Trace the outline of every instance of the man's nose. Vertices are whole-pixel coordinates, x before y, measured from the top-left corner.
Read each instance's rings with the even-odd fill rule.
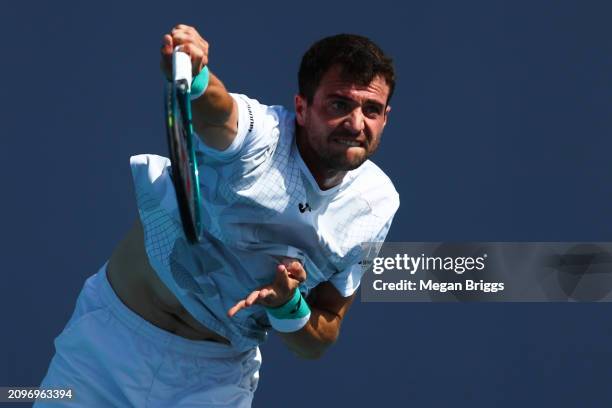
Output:
[[[364,127],[364,117],[362,113],[360,108],[356,108],[347,116],[344,122],[344,127],[352,133],[359,133],[363,131]]]

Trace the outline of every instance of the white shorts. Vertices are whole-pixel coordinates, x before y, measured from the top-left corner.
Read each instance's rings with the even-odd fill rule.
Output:
[[[157,327],[145,320],[125,306],[114,292],[107,279],[105,265],[94,275],[87,279],[77,301],[75,311],[63,331],[55,340],[55,354],[40,388],[72,388],[74,401],[65,403],[66,407],[224,407],[250,407],[258,382],[261,357],[258,347],[242,353],[225,344],[209,341],[194,341],[173,334]],[[34,407],[64,406],[60,403],[38,401]]]

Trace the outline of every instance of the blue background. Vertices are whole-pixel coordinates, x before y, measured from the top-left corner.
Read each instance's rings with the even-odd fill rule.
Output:
[[[85,278],[97,270],[137,216],[128,163],[128,156],[139,153],[166,153],[162,115],[162,82],[157,63],[161,36],[179,22],[196,25],[211,44],[210,65],[232,91],[243,92],[268,104],[292,104],[299,61],[307,46],[324,35],[350,31],[370,36],[394,57],[399,77],[391,115],[375,162],[387,172],[400,192],[402,203],[388,239],[394,241],[496,240],[501,241],[611,241],[612,59],[610,1],[424,1],[401,4],[385,0],[338,2],[311,0],[307,2],[23,2],[3,6],[1,15],[2,45],[1,80],[2,245],[0,385],[38,385],[53,353],[53,340],[68,319]],[[262,349],[264,361],[254,407],[415,406],[611,406],[612,321],[610,304],[401,304],[356,302],[345,320],[341,338],[320,362],[296,360],[274,335]]]

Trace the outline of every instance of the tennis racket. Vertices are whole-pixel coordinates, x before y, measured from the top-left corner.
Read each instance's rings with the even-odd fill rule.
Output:
[[[165,92],[165,106],[167,135],[171,165],[171,173],[175,190],[180,215],[185,235],[190,243],[199,243],[201,231],[201,201],[198,172],[198,166],[195,153],[191,106],[191,99],[192,67],[189,55],[179,50],[180,47],[176,47],[173,53],[173,79],[167,82]]]

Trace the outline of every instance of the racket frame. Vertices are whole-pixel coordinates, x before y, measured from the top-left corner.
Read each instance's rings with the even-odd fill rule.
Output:
[[[190,87],[186,79],[167,81],[165,93],[166,124],[168,145],[171,163],[171,172],[176,194],[179,212],[185,235],[191,244],[199,243],[202,229],[201,220],[201,198],[197,160],[194,143],[194,137],[191,108]]]

